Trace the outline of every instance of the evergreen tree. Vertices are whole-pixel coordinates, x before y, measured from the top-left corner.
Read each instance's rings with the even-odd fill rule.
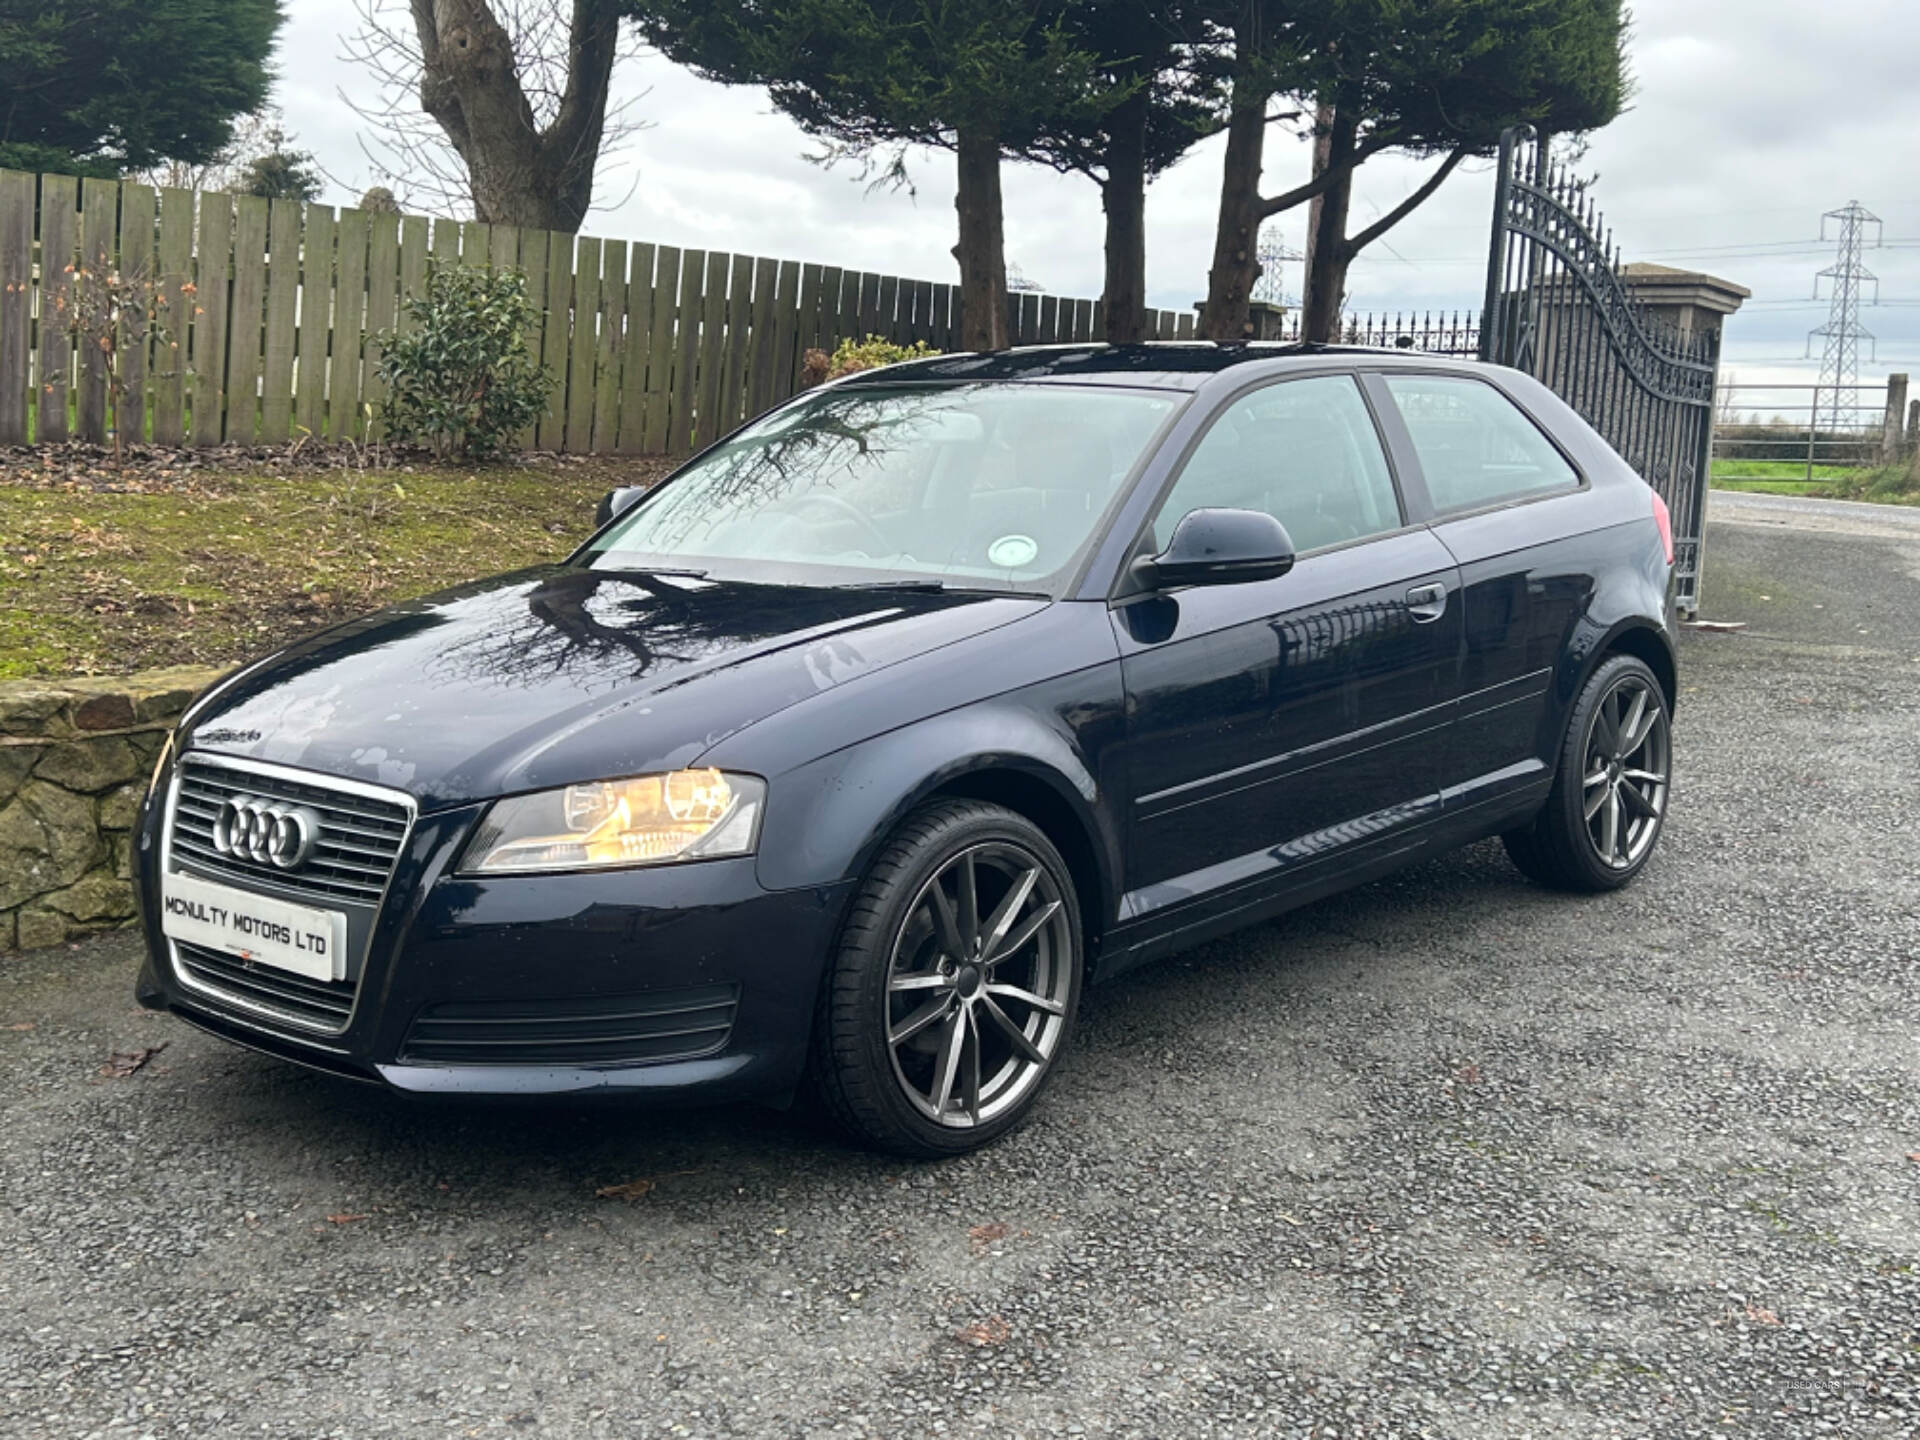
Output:
[[[1620,0],[1236,0],[1228,0],[1215,19],[1234,36],[1234,87],[1214,260],[1202,325],[1212,339],[1235,339],[1245,333],[1261,220],[1317,199],[1321,202],[1311,236],[1302,335],[1319,341],[1333,337],[1351,260],[1429,198],[1465,157],[1493,153],[1503,128],[1525,122],[1551,134],[1588,131],[1616,117],[1627,93],[1624,59],[1626,17]],[[1351,235],[1347,228],[1354,175],[1371,156],[1391,151],[1440,159],[1426,181],[1374,223]],[[1264,140],[1275,96],[1292,105],[1292,115],[1313,113],[1316,171],[1305,183],[1273,197],[1258,194]]]
[[[0,0],[0,167],[113,177],[169,160],[204,164],[230,143],[235,121],[264,104],[269,86],[268,58],[283,15],[277,0],[38,0]]]
[[[1073,131],[1093,127],[1114,103],[1113,88],[1100,82],[1094,57],[1079,46],[1065,15],[1065,0],[652,0],[627,0],[645,38],[671,58],[718,82],[767,86],[775,105],[837,150],[881,159],[886,172],[901,177],[904,147],[925,144],[955,151],[958,163],[957,211],[963,346],[978,350],[1001,349],[1008,343],[1007,290],[1000,166],[1003,153],[1027,153],[1049,129]]]
[[[1145,191],[1149,183],[1225,122],[1218,31],[1207,25],[1207,8],[1190,0],[1077,0],[1066,9],[1065,22],[1076,47],[1092,58],[1096,84],[1106,92],[1106,106],[1077,106],[1045,128],[1025,155],[1061,170],[1085,174],[1100,187],[1105,218],[1105,282],[1103,292],[1107,339],[1121,345],[1146,339],[1145,238]]]
[[[266,148],[246,161],[239,178],[239,188],[243,193],[269,199],[313,201],[321,194],[322,186],[310,153],[291,148],[291,139],[279,126],[269,128],[264,137]]]

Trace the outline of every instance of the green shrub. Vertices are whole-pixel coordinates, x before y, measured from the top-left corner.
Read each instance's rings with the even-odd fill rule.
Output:
[[[870,335],[862,341],[849,337],[842,340],[828,361],[824,378],[833,379],[848,374],[941,353],[925,342],[916,342],[910,346],[896,344],[876,335]]]
[[[414,326],[406,332],[382,332],[379,374],[389,389],[382,415],[392,439],[429,446],[438,457],[484,457],[497,454],[541,415],[554,380],[528,350],[527,335],[542,317],[528,299],[523,273],[446,265],[432,270],[425,295],[408,300],[404,307]]]

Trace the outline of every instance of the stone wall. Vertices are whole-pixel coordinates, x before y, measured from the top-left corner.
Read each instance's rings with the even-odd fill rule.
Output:
[[[130,878],[131,832],[148,779],[166,735],[194,695],[222,672],[185,667],[116,678],[0,683],[0,951],[48,946],[85,933],[128,924],[135,915]]]

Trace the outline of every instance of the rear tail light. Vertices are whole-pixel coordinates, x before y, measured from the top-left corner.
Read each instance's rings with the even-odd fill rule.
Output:
[[[1652,496],[1654,517],[1664,547],[1666,562],[1670,567],[1674,562],[1675,554],[1669,507],[1658,493],[1654,492]]]

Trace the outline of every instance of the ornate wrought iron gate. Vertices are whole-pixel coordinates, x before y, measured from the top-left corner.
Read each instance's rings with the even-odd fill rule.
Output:
[[[1583,183],[1556,166],[1529,126],[1505,132],[1500,145],[1480,357],[1529,372],[1567,401],[1661,494],[1670,508],[1674,536],[1678,605],[1686,615],[1698,610],[1705,501],[1711,455],[1718,334],[1686,334],[1632,299],[1617,250]]]

